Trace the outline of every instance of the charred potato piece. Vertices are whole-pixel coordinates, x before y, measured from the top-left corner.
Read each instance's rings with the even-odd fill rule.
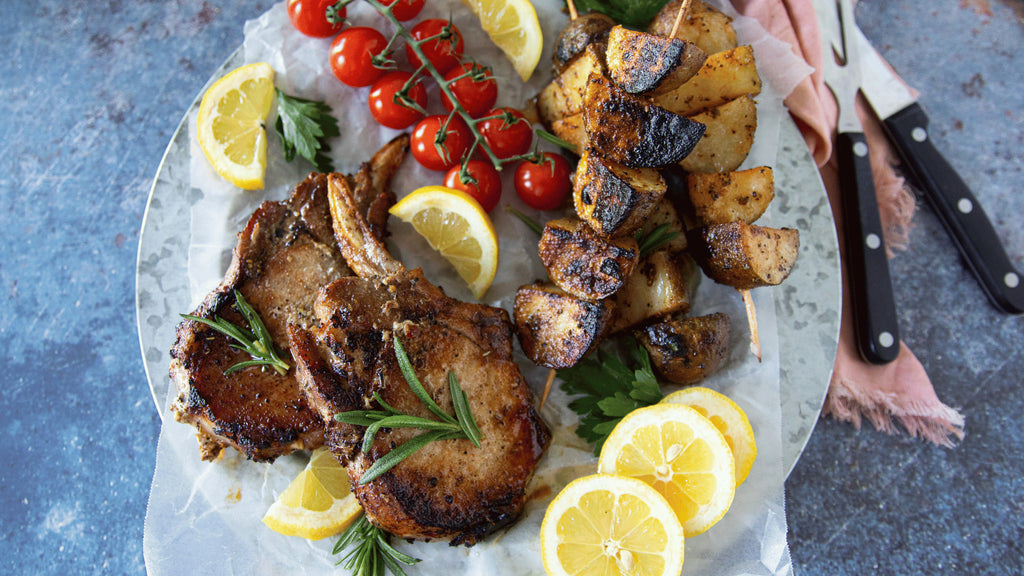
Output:
[[[688,172],[714,173],[736,170],[746,158],[752,146],[757,126],[756,104],[751,96],[743,96],[727,103],[692,117],[692,119],[706,126],[703,137],[690,154],[679,163]]]
[[[634,233],[641,226],[654,206],[664,195],[666,188],[664,180],[656,170],[649,168],[629,168],[602,157],[591,147],[584,151],[576,169],[573,197],[578,216],[590,226],[599,237],[606,238]]]
[[[542,123],[549,128],[556,120],[582,112],[584,98],[589,78],[592,73],[604,74],[603,52],[599,52],[596,46],[590,45],[585,50],[572,64],[543,89],[537,98],[537,107]]]
[[[621,26],[616,26],[609,32],[605,58],[609,76],[617,85],[630,94],[660,94],[672,91],[691,79],[702,68],[707,55],[694,44],[681,40],[628,29]]]
[[[647,167],[656,168],[680,161],[692,151],[706,130],[702,124],[649,103],[620,89],[604,76],[593,73],[588,81],[584,99],[584,123],[590,145],[604,156],[627,167]]]
[[[782,283],[794,267],[799,253],[799,230],[787,228],[769,228],[746,223],[741,220],[724,224],[715,224],[696,229],[690,240],[690,251],[706,275],[716,282],[742,290]]]
[[[614,301],[610,299],[593,302],[576,298],[552,284],[535,283],[518,288],[515,300],[513,316],[518,339],[525,354],[537,364],[551,368],[564,368],[573,366],[600,342],[610,326],[614,311]]]
[[[556,41],[553,54],[553,59],[556,73],[562,73],[589,45],[593,44],[599,51],[603,51],[610,29],[616,24],[613,19],[601,13],[592,12],[570,20],[560,33]]]
[[[639,253],[636,240],[630,236],[607,240],[599,238],[588,225],[577,219],[562,218],[550,221],[546,224],[539,243],[539,255],[552,281],[560,288],[571,295],[586,300],[599,300],[611,296],[623,285],[632,274],[639,258]]]
[[[708,56],[700,70],[688,81],[672,91],[655,96],[652,102],[668,110],[688,116],[718,106],[742,96],[759,94],[762,86],[755,62],[753,49],[748,44],[728,51]]]
[[[666,380],[679,385],[687,385],[699,382],[719,368],[727,358],[731,324],[729,316],[720,312],[704,316],[665,321],[650,325],[636,331],[636,337],[648,352],[655,371]]]
[[[581,154],[588,146],[588,140],[583,119],[583,114],[581,113],[565,117],[552,123],[550,129],[553,134],[575,146],[577,154]]]
[[[691,301],[701,277],[696,263],[684,252],[677,252],[666,250],[658,250],[642,258],[630,279],[615,295],[616,309],[616,318],[612,329],[613,333],[628,329],[657,318],[686,313],[690,309]]]
[[[740,171],[707,174],[692,173],[687,176],[688,195],[696,214],[703,224],[718,224],[741,220],[752,224],[763,214],[774,197],[774,181],[772,168],[763,166]]]
[[[732,25],[732,18],[706,3],[699,0],[693,0],[681,22],[675,37],[694,43],[709,55],[737,47],[736,33]],[[671,32],[682,0],[672,0],[663,7],[648,26],[647,32],[668,37]]]

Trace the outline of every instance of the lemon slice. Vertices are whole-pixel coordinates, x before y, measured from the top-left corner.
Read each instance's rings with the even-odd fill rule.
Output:
[[[736,403],[726,396],[714,390],[703,387],[693,387],[680,390],[665,397],[661,402],[687,405],[695,409],[710,420],[723,434],[733,453],[736,470],[736,482],[738,487],[746,479],[756,459],[757,449],[753,430],[745,413]]]
[[[548,575],[609,576],[642,574],[646,576],[679,575],[684,559],[684,535],[679,520],[663,496],[642,481],[622,476],[598,474],[579,478],[567,485],[549,505],[541,526],[542,559]]]
[[[318,448],[313,453],[307,466],[278,497],[265,514],[262,521],[273,530],[282,534],[316,540],[336,535],[349,526],[363,511],[352,491],[347,473],[332,453],[327,448]]]
[[[600,452],[598,472],[623,475],[637,478],[651,485],[666,498],[678,516],[687,538],[703,533],[722,518],[731,505],[735,492],[735,466],[731,450],[722,434],[709,420],[694,409],[680,404],[657,404],[635,410],[622,419],[609,435]]]
[[[214,83],[205,93],[200,104],[197,120],[197,132],[199,145],[207,159],[218,174],[236,186],[248,190],[262,189],[264,185],[267,140],[264,123],[270,111],[274,94],[274,71],[268,63],[256,63],[237,68]]]
[[[431,246],[449,261],[477,298],[481,298],[492,283],[497,270],[499,242],[490,218],[475,199],[461,191],[441,186],[426,186],[415,190],[392,207],[389,213],[412,225],[416,231],[426,239]]]
[[[543,38],[536,11],[529,0],[463,0],[464,4],[471,9],[480,21],[483,29],[512,63],[516,71],[524,82],[531,76],[539,61],[543,46]]]

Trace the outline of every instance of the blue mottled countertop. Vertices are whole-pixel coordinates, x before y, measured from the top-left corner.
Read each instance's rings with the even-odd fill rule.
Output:
[[[3,217],[0,280],[4,302],[0,310],[0,426],[0,574],[143,574],[142,533],[160,423],[141,362],[134,310],[136,251],[148,194],[166,145],[200,88],[242,40],[242,23],[269,8],[271,1],[223,6],[208,1],[67,2],[0,2],[0,199]],[[928,205],[921,202],[907,250],[892,261],[902,335],[928,371],[940,398],[966,415],[966,438],[954,449],[939,448],[903,435],[891,436],[826,419],[820,421],[785,487],[791,554],[797,574],[1019,574],[1024,558],[1024,322],[992,308]],[[1019,0],[862,0],[856,12],[866,33],[920,95],[932,121],[931,136],[987,208],[1018,269],[1024,269],[1024,3]]]

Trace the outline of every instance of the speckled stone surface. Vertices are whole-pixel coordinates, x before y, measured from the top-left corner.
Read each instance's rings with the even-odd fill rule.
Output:
[[[2,384],[0,388],[0,574],[143,574],[142,531],[159,426],[143,368],[134,315],[136,252],[146,199],[168,141],[198,90],[242,40],[242,23],[270,7],[271,1],[222,6],[211,2],[97,2],[73,4],[47,1],[0,4],[0,147],[0,201],[3,207],[0,324]],[[953,450],[822,419],[786,485],[791,554],[797,574],[1018,574],[1024,564],[1024,320],[999,314],[987,301],[928,205],[922,204],[908,250],[892,261],[903,336],[932,376],[939,397],[966,414],[967,438]],[[1024,269],[1024,199],[1020,185],[1024,160],[1024,3],[1019,0],[862,0],[857,14],[866,33],[907,80],[922,92],[922,103],[932,119],[931,135],[988,210],[1019,269]]]

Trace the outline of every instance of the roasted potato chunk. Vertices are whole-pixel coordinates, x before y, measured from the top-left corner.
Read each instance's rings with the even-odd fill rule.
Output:
[[[628,167],[648,167],[655,168],[678,162],[687,156],[704,134],[704,125],[649,103],[620,89],[604,76],[593,73],[588,81],[584,99],[584,123],[590,145],[602,155]]]
[[[703,136],[691,153],[679,163],[688,172],[712,173],[736,170],[746,158],[752,146],[757,126],[756,104],[751,96],[743,96],[727,103],[692,117],[692,119],[706,126]]]
[[[551,125],[550,129],[553,134],[575,146],[577,154],[581,154],[588,146],[588,140],[586,132],[582,113],[568,116],[556,121]]]
[[[609,76],[617,85],[630,94],[660,94],[672,91],[691,79],[702,67],[707,55],[694,44],[681,40],[616,26],[609,31],[605,58]]]
[[[706,3],[699,0],[693,0],[681,22],[675,37],[694,43],[709,55],[737,47],[736,33],[732,25],[732,18]],[[668,37],[671,32],[682,0],[672,0],[663,7],[648,26],[647,32]]]
[[[782,283],[792,270],[797,260],[799,249],[799,231],[795,229],[762,227],[741,221],[710,225],[695,230],[690,239],[690,251],[706,275],[716,282],[742,290]]]
[[[518,339],[525,354],[537,364],[551,368],[564,368],[573,366],[599,343],[611,325],[614,309],[614,301],[609,299],[592,302],[574,297],[551,283],[535,283],[518,288],[515,300],[513,316]]]
[[[572,64],[543,89],[537,98],[537,107],[542,123],[549,129],[556,120],[582,112],[584,96],[591,73],[604,74],[603,52],[599,52],[596,46],[590,45],[584,51]]]
[[[703,316],[669,320],[646,326],[636,331],[636,337],[649,353],[652,366],[661,377],[675,384],[686,385],[694,384],[702,380],[719,368],[727,357],[731,323],[729,316],[720,312]]]
[[[561,31],[556,41],[552,57],[556,73],[561,73],[592,43],[600,53],[604,51],[610,29],[615,25],[615,20],[601,13],[593,12],[578,17],[569,21]]]
[[[772,168],[766,167],[757,167],[741,171],[706,174],[700,173],[690,173],[687,177],[688,195],[696,214],[703,224],[719,224],[742,220],[749,224],[754,222],[763,214],[774,197],[774,181]]]
[[[692,299],[700,279],[699,269],[694,261],[684,252],[675,252],[667,250],[659,250],[642,257],[629,281],[616,293],[615,298],[617,312],[612,333],[628,329],[657,318],[686,313],[690,309]]]
[[[673,235],[670,240],[661,245],[656,249],[677,252],[686,251],[688,244],[685,227],[679,216],[675,206],[668,197],[662,197],[652,210],[637,235],[639,241],[663,224],[665,227],[664,234]]]
[[[577,166],[573,196],[577,215],[590,226],[599,237],[606,238],[633,233],[641,226],[654,206],[664,195],[666,188],[664,180],[656,170],[649,168],[628,168],[601,156],[591,147],[584,151]]]
[[[708,56],[700,70],[689,80],[675,89],[655,96],[652,102],[668,110],[688,116],[719,106],[744,95],[758,95],[762,86],[751,46],[745,45],[733,49]]]
[[[575,297],[587,300],[599,300],[611,296],[623,285],[632,274],[639,258],[639,252],[636,240],[631,235],[608,240],[598,237],[588,225],[577,219],[562,218],[550,221],[546,224],[539,243],[540,258],[554,284]]]

